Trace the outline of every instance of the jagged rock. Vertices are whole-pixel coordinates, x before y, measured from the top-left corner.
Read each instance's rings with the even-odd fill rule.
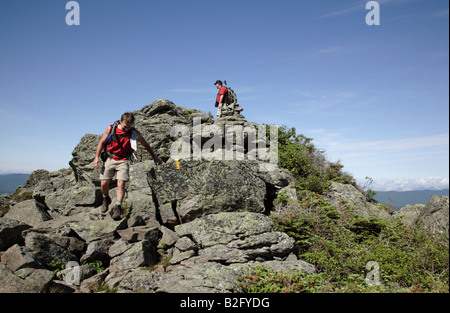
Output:
[[[16,204],[10,208],[9,212],[4,215],[5,218],[13,219],[31,226],[35,226],[41,222],[52,219],[48,213],[45,206],[38,202],[34,200],[27,200]]]
[[[159,245],[160,245],[167,248],[172,246],[179,240],[179,236],[173,231],[164,226],[161,226],[162,237],[160,241],[159,240]]]
[[[373,203],[368,202],[365,197],[363,193],[356,189],[353,185],[334,182],[332,182],[330,186],[328,191],[324,194],[324,200],[329,202],[333,205],[340,211],[342,206],[350,206],[355,209],[355,213],[366,217],[373,216],[384,218],[389,218],[392,216],[381,205]]]
[[[66,263],[70,261],[77,261],[77,257],[71,252],[66,248],[61,246],[56,243],[49,237],[44,234],[42,234],[34,231],[27,233],[25,240],[25,245],[28,249],[32,250],[36,257],[38,261],[46,265],[50,265],[53,261],[61,261]]]
[[[86,134],[86,135],[82,137],[79,143],[75,148],[72,153],[73,157],[69,164],[73,170],[75,177],[77,182],[85,182],[91,184],[95,183],[98,184],[100,183],[99,178],[100,171],[94,167],[93,161],[94,161],[96,150],[97,145],[101,138],[101,135]],[[105,125],[105,128],[109,125]]]
[[[35,187],[42,181],[49,181],[51,178],[51,173],[46,170],[41,169],[34,171],[28,176],[26,181],[24,185],[17,188],[16,189],[13,194],[14,194],[10,202],[10,207],[17,203],[22,201],[31,199],[33,196]]]
[[[264,180],[272,185],[277,189],[280,189],[286,187],[295,183],[295,179],[291,173],[287,170],[279,167],[276,165],[278,164],[259,162],[259,171],[266,175]]]
[[[81,216],[75,216],[73,217],[66,217],[56,220],[49,220],[41,223],[32,228],[28,229],[23,232],[23,236],[25,237],[25,246],[33,251],[33,252],[41,262],[47,265],[54,261],[61,261],[65,262],[77,260],[81,255],[85,249],[86,244],[76,234],[69,226],[72,222],[81,220]]]
[[[124,277],[120,282],[117,288],[117,292],[122,293],[127,293],[131,292],[136,293],[151,293],[155,292],[157,288],[157,284],[161,281],[161,275],[144,269],[134,269],[127,273]]]
[[[140,241],[150,241],[153,245],[157,245],[162,234],[160,230],[160,225],[155,220],[154,222],[144,226],[129,227],[125,229],[117,231],[120,237],[126,240],[130,243]]]
[[[449,233],[449,196],[439,196],[433,195],[430,199],[425,208],[418,217],[418,222],[423,223],[424,227],[434,232],[439,231],[437,232]]]
[[[302,261],[296,260],[282,261],[276,260],[260,262],[238,263],[227,265],[220,264],[216,262],[210,262],[197,258],[192,258],[179,265],[172,271],[163,275],[157,285],[156,292],[187,293],[226,293],[238,291],[238,283],[239,277],[253,273],[252,267],[258,265],[277,270],[288,272],[292,270],[303,271],[310,273],[315,273],[313,265]]]
[[[54,277],[54,273],[49,270],[41,268],[23,268],[16,271],[15,274],[31,287],[35,292],[40,293],[48,292],[50,286],[52,282]]]
[[[175,264],[196,255],[205,260],[226,263],[244,263],[253,260],[260,260],[278,258],[284,257],[291,253],[294,246],[294,240],[284,233],[275,231],[272,220],[266,216],[258,213],[247,212],[225,213],[226,212],[204,216],[189,223],[176,226],[175,230],[180,237],[182,242],[175,245],[176,249],[170,264]]]
[[[236,290],[238,277],[250,273],[251,271],[249,266],[245,264],[234,264],[227,266],[214,262],[202,262],[198,264],[191,262],[179,267],[176,269],[164,275],[161,280],[157,285],[156,292],[185,293],[228,293]]]
[[[80,292],[85,293],[91,293],[97,291],[98,287],[102,285],[105,280],[105,279],[109,274],[109,270],[105,270],[93,276],[83,280],[80,285]]]
[[[47,192],[47,196],[42,196],[42,192],[38,189],[43,186],[41,184],[36,187],[35,196],[40,198],[49,209],[53,216],[57,217],[59,215],[74,215],[83,212],[85,207],[95,207],[101,205],[102,201],[102,195],[100,190],[93,185],[78,185],[67,188],[54,188],[52,192]]]
[[[135,125],[136,127],[147,140],[153,149],[158,152],[158,156],[164,160],[170,159],[170,148],[175,139],[171,137],[171,128],[175,125],[185,125],[189,127],[189,118],[184,114],[185,108],[176,105],[172,102],[166,99],[157,99],[151,104],[133,112],[136,118]],[[151,159],[150,155],[143,148],[138,148],[136,155],[138,161],[140,162]]]
[[[182,237],[180,240],[179,239],[175,245],[175,246],[179,251],[183,252],[189,250],[197,250],[197,245],[188,237]]]
[[[47,292],[49,286],[53,279],[54,275],[52,271],[47,270],[43,264],[38,260],[33,250],[20,246],[16,244],[8,249],[2,256],[0,266],[0,292]]]
[[[97,240],[95,241],[91,241],[88,245],[86,251],[81,258],[80,261],[82,264],[89,263],[96,261],[101,261],[103,266],[109,266],[110,260],[111,258],[108,253],[110,247],[114,244],[114,240],[111,235],[109,239],[108,236],[106,238]]]
[[[97,240],[114,232],[118,230],[126,228],[126,220],[124,219],[118,221],[114,221],[108,213],[103,219],[92,219],[91,217],[85,220],[78,222],[70,224],[71,228],[84,240],[88,243],[92,241]]]
[[[31,226],[16,220],[11,219],[4,217],[0,217],[0,251],[4,251],[15,244],[24,244],[24,239],[22,235],[23,231],[30,228]]]
[[[37,186],[42,183],[48,182],[51,186],[49,191],[52,192],[59,189],[66,189],[73,186],[77,183],[73,174],[73,170],[69,168],[61,169],[57,171],[48,173],[48,175],[44,175],[40,176],[38,183],[34,186]],[[36,192],[36,187],[34,191]]]
[[[199,257],[190,258],[184,261],[168,273],[162,275],[157,285],[155,292],[186,293],[221,293],[238,292],[238,287],[239,277],[253,273],[253,266],[262,266],[277,271],[291,272],[291,270],[302,271],[312,274],[315,273],[315,268],[312,264],[299,260],[295,257],[289,257],[285,260],[252,261],[245,263],[235,263],[227,265],[209,261]]]
[[[426,205],[418,204],[414,204],[408,205],[400,209],[396,215],[402,218],[406,224],[413,226],[421,224],[427,229],[433,232],[439,232],[448,233],[449,229],[449,196],[439,196],[433,195]]]
[[[179,249],[175,249],[173,253],[172,257],[170,261],[170,264],[177,264],[183,261],[191,258],[195,256],[196,256],[196,251],[193,250],[181,251]]]
[[[38,183],[42,181],[48,181],[51,177],[51,173],[48,171],[43,169],[39,169],[32,172],[27,178],[25,184],[21,187],[21,191],[26,190],[33,190]]]
[[[121,272],[134,269],[143,266],[148,266],[156,261],[156,250],[153,245],[149,242],[145,241],[125,245],[125,251],[111,259],[109,269],[111,273],[117,272]]]
[[[33,286],[27,283],[21,278],[14,274],[14,272],[7,268],[4,264],[0,263],[0,293],[35,293],[36,291]]]
[[[177,169],[171,164],[153,168],[148,177],[148,181],[156,196],[161,214],[164,224],[175,223],[178,217],[183,222],[187,222],[203,215],[221,212],[240,211],[264,212],[265,208],[266,185],[264,181],[258,174],[258,163],[250,162],[228,161],[213,161],[207,162],[193,161],[191,162],[181,162],[181,168]]]
[[[9,269],[4,265],[0,263],[0,293],[37,293],[48,292],[48,288],[52,281],[54,276],[53,272],[45,269],[28,268],[24,268],[20,269],[16,272],[14,272]]]
[[[415,226],[417,221],[418,217],[425,208],[425,204],[408,204],[395,213],[395,216],[400,217],[404,223],[405,224],[411,226]]]
[[[119,220],[117,221],[113,220],[109,214],[104,215],[100,215],[85,213],[83,213],[78,216],[83,217],[77,221],[69,222],[69,225],[72,230],[75,231],[78,236],[88,243],[100,239],[113,233],[121,229],[125,229],[127,225],[126,219]]]
[[[8,249],[2,256],[1,261],[4,265],[14,272],[22,268],[27,267],[39,267],[42,265],[36,260],[35,256],[31,250],[25,247],[20,246],[16,244]]]

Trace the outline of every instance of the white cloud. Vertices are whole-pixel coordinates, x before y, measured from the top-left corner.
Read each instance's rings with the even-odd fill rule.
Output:
[[[401,191],[422,190],[429,189],[433,190],[448,189],[449,187],[449,177],[423,177],[421,178],[376,178],[371,189],[378,191]],[[363,185],[365,182],[365,180],[360,180],[360,184]]]

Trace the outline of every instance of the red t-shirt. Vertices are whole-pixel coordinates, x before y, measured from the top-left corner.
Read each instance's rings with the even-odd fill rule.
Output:
[[[130,143],[131,129],[130,131],[126,133],[118,127],[116,127],[116,135],[118,136],[116,141],[111,141],[106,150],[112,154],[113,154],[112,158],[117,161],[127,160],[127,155],[131,150],[131,141]],[[119,136],[125,136],[123,137],[118,138],[120,137]],[[129,138],[124,138],[124,137],[128,137]]]
[[[223,99],[223,103],[225,103],[227,99],[228,95],[228,91],[226,87],[222,86],[219,90],[217,97],[217,102],[220,103],[220,99],[221,95],[224,95]]]

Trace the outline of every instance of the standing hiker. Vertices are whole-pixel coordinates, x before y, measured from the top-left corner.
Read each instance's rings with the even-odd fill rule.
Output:
[[[217,96],[215,105],[218,109],[217,110],[217,116],[219,119],[222,115],[222,110],[227,108],[228,93],[228,89],[227,88],[223,86],[222,81],[218,80],[215,83],[216,88],[219,90]]]
[[[134,121],[134,117],[133,113],[128,112],[121,115],[121,120],[108,127],[100,140],[98,144],[94,161],[94,165],[97,169],[100,164],[100,156],[104,162],[100,175],[101,185],[101,189],[103,196],[102,212],[106,213],[111,202],[109,195],[109,183],[117,172],[117,199],[115,205],[111,211],[111,215],[114,220],[120,219],[122,214],[122,203],[125,193],[125,185],[129,178],[130,159],[137,147],[137,142],[141,143],[150,154],[156,164],[165,164],[162,160],[156,156],[148,143],[139,132],[133,127]]]

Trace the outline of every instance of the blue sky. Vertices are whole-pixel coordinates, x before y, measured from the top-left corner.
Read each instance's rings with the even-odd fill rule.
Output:
[[[99,134],[125,111],[137,110],[159,98],[166,98],[179,105],[215,114],[214,99],[217,91],[212,83],[217,79],[226,80],[236,92],[246,120],[295,127],[297,132],[314,139],[315,145],[325,151],[330,162],[340,160],[345,170],[361,180],[368,176],[375,180],[374,190],[449,187],[449,3],[442,0],[380,0],[380,25],[367,26],[365,19],[370,10],[365,9],[367,1],[303,0],[248,0],[208,1],[80,0],[80,25],[68,26],[65,21],[68,11],[64,0],[0,0],[0,131],[3,135],[0,172],[28,172],[42,168],[52,171],[68,167],[72,151],[85,133]]]

